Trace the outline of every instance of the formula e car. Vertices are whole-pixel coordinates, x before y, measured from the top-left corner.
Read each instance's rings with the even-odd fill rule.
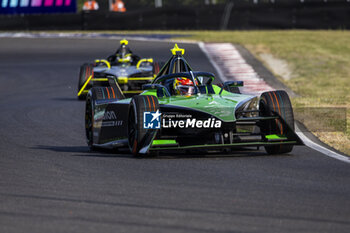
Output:
[[[172,50],[173,55],[152,82],[143,86],[144,91],[139,95],[125,99],[116,81],[114,86],[106,87],[93,87],[88,93],[86,103],[85,121],[87,142],[92,149],[100,147],[105,148],[113,148],[126,147],[136,156],[145,156],[158,152],[170,150],[204,149],[211,150],[223,149],[229,151],[235,147],[255,147],[264,146],[267,153],[272,154],[291,152],[294,145],[302,145],[301,141],[294,131],[294,123],[292,106],[287,93],[283,91],[272,91],[266,92],[259,96],[244,95],[230,92],[230,87],[237,87],[242,86],[243,82],[229,81],[220,86],[212,84],[215,78],[212,73],[193,71],[183,56],[184,50],[176,46]]]
[[[160,66],[165,64],[154,62],[152,58],[146,58],[142,59],[138,56],[132,53],[132,52],[128,46],[128,40],[120,40],[120,47],[116,52],[116,53],[110,56],[105,60],[97,60],[92,64],[83,64],[80,68],[78,87],[78,99],[85,99],[86,95],[91,87],[96,86],[109,86],[109,81],[107,80],[111,77],[115,77],[124,94],[129,95],[138,94],[142,92],[142,85],[151,82],[160,69]]]

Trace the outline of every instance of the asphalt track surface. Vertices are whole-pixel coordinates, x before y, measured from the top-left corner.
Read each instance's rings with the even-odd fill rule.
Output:
[[[118,42],[106,39],[4,39],[0,40],[0,196],[0,232],[185,232],[350,232],[350,165],[328,157],[306,147],[296,147],[290,155],[267,156],[263,150],[257,151],[252,150],[238,151],[233,154],[195,155],[175,154],[149,159],[136,159],[127,153],[118,154],[111,152],[90,152],[86,145],[84,135],[84,102],[77,101],[76,94],[78,68],[84,62],[108,55],[116,49]],[[166,60],[174,43],[162,42],[143,42],[131,41],[131,47],[142,56],[152,56],[157,60]],[[186,50],[186,58],[194,68],[216,72],[196,44],[181,44]]]

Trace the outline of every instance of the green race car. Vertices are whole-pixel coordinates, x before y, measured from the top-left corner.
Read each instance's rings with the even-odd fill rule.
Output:
[[[86,134],[88,145],[92,148],[111,148],[128,147],[134,156],[146,156],[155,152],[174,150],[198,149],[215,150],[222,149],[227,151],[235,147],[255,147],[264,146],[269,154],[287,153],[292,151],[294,145],[299,145],[303,144],[294,131],[294,122],[292,106],[287,93],[283,91],[274,91],[266,92],[258,96],[245,95],[237,93],[236,88],[243,85],[243,82],[228,81],[220,85],[212,84],[215,78],[212,73],[193,71],[183,56],[184,50],[179,48],[175,45],[172,56],[151,83],[143,85],[144,92],[131,98],[125,98],[115,78],[110,79],[111,87],[95,87],[90,90],[87,96],[85,118]]]

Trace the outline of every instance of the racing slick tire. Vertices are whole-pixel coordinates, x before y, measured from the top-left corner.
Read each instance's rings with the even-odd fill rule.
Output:
[[[159,109],[159,105],[158,100],[155,96],[147,95],[137,95],[132,97],[129,107],[128,118],[128,125],[127,129],[128,135],[128,142],[129,148],[132,154],[137,157],[143,157],[148,154],[141,154],[140,151],[146,142],[150,137],[156,133],[156,129],[145,129],[143,124],[144,120],[144,112],[155,112]]]
[[[120,92],[121,92],[118,88],[110,87],[92,87],[86,97],[85,118],[85,129],[86,133],[87,143],[91,150],[97,149],[93,146],[95,144],[93,136],[94,128],[94,115],[95,105],[94,105],[96,100],[102,100],[106,99],[115,100],[122,99],[123,97],[122,95],[120,98]]]
[[[94,87],[93,89],[91,89],[89,94],[86,97],[85,116],[85,128],[87,143],[91,150],[93,150],[94,149],[93,144],[94,144],[93,140],[94,122],[94,104],[95,100],[94,96],[96,96],[95,89]]]
[[[165,62],[154,62],[153,65],[153,74],[156,75],[158,74],[161,69],[165,64]]]
[[[288,95],[285,91],[282,90],[274,91],[266,92],[262,93],[259,104],[260,114],[262,116],[270,116],[279,115],[285,123],[282,123],[279,119],[263,121],[260,126],[261,132],[267,135],[272,134],[278,134],[280,135],[287,134],[289,130],[294,130],[294,118],[292,106]],[[291,152],[293,148],[293,145],[276,145],[272,146],[265,146],[265,149],[268,154],[281,154]]]
[[[79,80],[78,85],[78,89],[77,93],[79,93],[79,92],[87,80],[92,74],[93,76],[93,65],[91,64],[85,63],[80,67]],[[79,100],[83,100],[86,98],[86,94],[81,94],[78,98]],[[91,88],[91,86],[89,83],[85,88],[85,90],[87,90]]]

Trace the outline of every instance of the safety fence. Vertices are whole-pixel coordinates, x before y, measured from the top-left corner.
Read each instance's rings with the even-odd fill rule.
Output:
[[[154,30],[158,29],[163,30],[190,30],[247,29],[346,29],[350,28],[350,2],[310,2],[302,4],[266,4],[246,5],[242,4],[238,5],[222,5],[195,7],[172,7],[154,8],[129,11],[125,13],[119,13],[99,11],[93,12],[84,12],[76,14],[18,15],[0,16],[0,30]]]

